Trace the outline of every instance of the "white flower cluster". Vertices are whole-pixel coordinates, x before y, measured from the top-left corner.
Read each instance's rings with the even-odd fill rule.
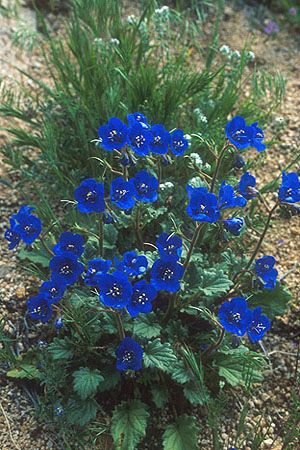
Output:
[[[120,42],[119,40],[115,38],[111,38],[110,40],[105,40],[102,38],[95,38],[94,41],[95,45],[99,47],[99,48],[112,47],[117,46],[121,43]]]
[[[241,59],[241,53],[237,50],[232,50],[229,46],[224,44],[219,48],[219,52],[225,57],[227,57],[227,59],[231,61],[235,61]],[[247,51],[246,54],[246,59],[250,62],[254,61],[255,57],[255,55],[253,51]]]
[[[194,112],[194,113],[197,118],[198,122],[201,122],[206,124],[208,121],[207,117],[202,112],[200,108],[195,108],[193,112]]]
[[[189,156],[192,160],[194,164],[202,166],[203,162],[199,154],[197,153],[191,153]]]
[[[174,184],[171,182],[167,181],[167,182],[160,184],[160,188],[162,191],[167,190],[165,191],[172,190],[174,188]]]
[[[170,9],[168,6],[165,5],[160,8],[155,9],[155,11],[154,11],[156,15],[167,16],[169,15]]]

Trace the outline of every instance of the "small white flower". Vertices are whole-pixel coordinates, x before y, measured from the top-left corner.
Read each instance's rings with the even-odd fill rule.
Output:
[[[197,153],[192,153],[188,156],[193,160],[194,164],[198,165],[202,165],[203,163],[203,162],[199,154]]]
[[[136,16],[134,15],[130,15],[126,17],[128,18],[126,19],[128,23],[132,25],[136,23]]]
[[[187,183],[191,186],[195,188],[200,187],[206,187],[206,185],[202,180],[200,177],[194,177]]]
[[[224,44],[224,45],[221,46],[219,50],[220,52],[223,56],[228,56],[230,55],[232,51],[231,51],[230,47]]]
[[[165,190],[170,190],[174,188],[174,184],[171,182],[167,181],[167,182],[160,184],[160,188],[162,191]]]
[[[248,51],[247,56],[248,60],[250,61],[254,61],[255,57],[255,55],[253,51]]]
[[[155,9],[155,14],[160,15],[166,14],[166,16],[169,12],[169,7],[165,5],[160,8]]]
[[[119,40],[115,38],[111,38],[110,41],[111,44],[114,45],[118,46],[120,43],[120,41]]]
[[[239,59],[241,58],[241,54],[240,53],[238,50],[234,50],[236,51],[233,51],[231,55],[231,59]]]

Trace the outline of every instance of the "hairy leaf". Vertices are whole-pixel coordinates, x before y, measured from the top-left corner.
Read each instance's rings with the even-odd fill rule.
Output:
[[[141,338],[145,338],[150,339],[159,336],[161,332],[161,327],[157,322],[156,316],[153,314],[149,314],[145,315],[141,315],[134,321],[133,332],[136,335]]]
[[[66,409],[67,415],[67,419],[69,423],[76,425],[84,426],[85,425],[92,420],[95,419],[98,408],[97,402],[93,399],[88,399],[84,400],[75,398],[71,398],[67,403]]]
[[[291,294],[288,289],[281,284],[277,283],[276,287],[273,289],[264,289],[259,292],[253,296],[249,298],[249,303],[251,307],[255,307],[260,306],[265,314],[271,319],[277,316],[283,315],[286,310],[287,305],[291,298]]]
[[[134,450],[136,446],[145,435],[146,431],[147,420],[149,416],[146,405],[139,400],[132,400],[127,402],[123,402],[114,409],[112,417],[112,434],[114,441],[116,450]]]
[[[186,415],[182,415],[176,419],[175,423],[168,425],[163,435],[163,446],[164,450],[197,450],[198,448],[197,442],[198,430],[196,425],[196,421],[194,417]]]
[[[98,386],[100,382],[104,380],[103,376],[99,372],[98,370],[91,370],[87,368],[81,368],[74,372],[73,375],[74,379],[73,383],[74,389],[76,392],[83,400],[95,394]]]
[[[157,368],[167,372],[171,371],[174,363],[177,361],[177,358],[173,351],[172,346],[168,343],[161,343],[160,339],[157,338],[146,346],[144,354],[144,359],[143,357],[145,367]]]
[[[55,338],[54,338],[53,342],[48,346],[48,350],[52,356],[53,360],[66,359],[71,359],[73,355],[73,345],[71,341],[67,338],[61,338],[63,339]]]

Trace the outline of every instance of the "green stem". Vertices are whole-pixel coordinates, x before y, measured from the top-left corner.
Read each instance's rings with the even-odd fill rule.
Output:
[[[45,241],[43,236],[41,235],[40,234],[39,238],[42,245],[49,255],[54,256],[54,252],[48,247]]]
[[[161,162],[158,158],[157,161],[157,166],[158,178],[158,182],[160,185],[162,178],[162,167]]]
[[[137,202],[136,210],[135,225],[135,229],[138,242],[139,246],[143,249],[144,248],[143,237],[142,237],[140,225],[141,213],[140,205]]]
[[[230,143],[226,143],[222,149],[218,157],[215,171],[212,179],[210,191],[213,192],[215,185],[216,181],[218,177],[222,161],[225,154],[228,149],[231,148],[235,149],[235,147]]]
[[[256,246],[254,250],[252,255],[243,271],[238,273],[233,279],[234,283],[236,284],[242,274],[247,271],[251,266],[259,251],[262,243],[265,237],[267,232],[274,212],[278,206],[279,205],[279,201],[277,201],[273,207],[269,212],[266,223],[264,229]]]
[[[115,312],[116,323],[118,331],[119,336],[122,341],[125,337],[125,333],[124,328],[123,326],[121,317],[119,312]]]
[[[200,234],[201,231],[204,225],[205,224],[201,223],[197,225],[192,239],[190,245],[186,258],[183,264],[183,265],[186,269],[188,265],[192,256],[194,249],[198,241]]]
[[[99,221],[99,233],[98,237],[99,241],[99,256],[102,257],[103,255],[103,245],[104,235],[103,218],[103,214],[100,214]]]

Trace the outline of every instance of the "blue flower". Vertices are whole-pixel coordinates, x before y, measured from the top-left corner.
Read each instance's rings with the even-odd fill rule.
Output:
[[[37,217],[30,213],[35,209],[26,205],[21,207],[18,213],[12,216],[12,220],[17,222],[17,225],[13,224],[13,231],[19,235],[25,244],[29,245],[33,243],[38,236],[40,235],[42,228],[41,220]],[[16,239],[16,235],[14,238]]]
[[[89,178],[82,181],[80,185],[75,189],[74,196],[77,202],[77,206],[80,212],[85,213],[101,213],[105,210],[104,191],[104,184],[96,182],[96,180]]]
[[[127,126],[119,119],[114,117],[109,120],[107,124],[99,127],[98,132],[99,137],[101,141],[101,146],[106,150],[110,151],[117,150],[121,150],[127,143],[128,130]]]
[[[140,170],[135,176],[132,180],[135,191],[135,197],[138,201],[145,202],[156,202],[158,195],[158,188],[159,184],[157,178],[151,175],[145,170]]]
[[[250,141],[250,145],[255,148],[256,148],[258,152],[260,152],[266,149],[266,145],[262,142],[264,138],[264,135],[263,130],[258,127],[258,123],[256,122],[252,124],[251,123],[250,127],[252,131]]]
[[[158,238],[156,242],[157,247],[161,258],[165,260],[172,260],[177,261],[180,259],[182,252],[182,239],[178,236],[174,234],[170,235],[164,231]]]
[[[149,144],[152,138],[150,131],[146,128],[143,127],[141,123],[135,123],[129,130],[128,138],[128,142],[132,150],[137,154],[141,156],[145,156],[149,154]]]
[[[172,260],[167,260],[158,259],[153,265],[151,271],[151,284],[158,290],[164,290],[170,292],[177,292],[180,288],[180,280],[183,275],[185,270],[183,266],[177,262]]]
[[[119,159],[120,164],[125,167],[130,165],[130,159],[128,153],[124,152]]]
[[[223,224],[225,229],[230,233],[236,236],[239,236],[243,227],[244,227],[245,223],[244,219],[242,218],[236,217],[233,218],[225,220],[222,221]]]
[[[77,261],[77,257],[73,253],[67,252],[63,254],[55,256],[52,258],[49,264],[50,269],[52,272],[52,280],[59,283],[60,282],[66,285],[70,285],[76,282],[84,270],[84,265]]]
[[[58,317],[55,321],[54,323],[54,327],[57,329],[59,329],[63,328],[64,324],[62,317]]]
[[[83,254],[84,250],[84,239],[81,235],[77,234],[74,234],[70,232],[65,232],[61,234],[61,235],[58,243],[53,247],[53,251],[56,255],[60,255],[66,252],[70,252],[79,257]]]
[[[282,183],[279,190],[279,198],[282,202],[291,203],[296,203],[300,201],[300,181],[298,175],[294,172],[288,173],[288,174],[284,172],[282,174]]]
[[[227,332],[233,333],[239,336],[243,336],[245,333],[250,322],[252,315],[251,310],[248,309],[247,303],[245,299],[241,297],[236,297],[228,301],[224,302],[221,306],[218,314],[220,323],[221,323]]]
[[[252,198],[256,197],[257,193],[257,191],[255,188],[256,182],[256,178],[248,172],[245,172],[241,177],[241,178],[237,186],[237,190],[246,200],[250,200]]]
[[[132,293],[132,286],[127,277],[123,272],[116,271],[112,274],[97,274],[97,282],[99,290],[99,299],[104,305],[112,307],[117,309],[121,309],[127,306],[130,300]]]
[[[216,222],[220,217],[220,212],[218,208],[218,201],[216,196],[212,193],[208,192],[208,191],[205,187],[194,188],[188,185],[187,190],[188,196],[190,201],[186,209],[187,213],[196,221],[205,222]]]
[[[255,189],[256,183],[256,178],[248,172],[245,172],[242,176],[237,186],[238,191],[245,199],[249,200],[256,197],[257,193],[257,190]]]
[[[27,303],[28,314],[32,319],[41,321],[42,323],[46,323],[51,319],[53,312],[51,305],[48,299],[42,295],[40,294],[36,296],[29,299]]]
[[[234,167],[238,169],[239,169],[243,168],[246,164],[245,160],[240,154],[236,154],[235,157]]]
[[[132,370],[136,371],[142,369],[142,365],[143,355],[144,352],[141,346],[133,339],[129,337],[125,337],[120,343],[116,351],[117,362],[116,366],[119,371],[123,371]]]
[[[17,227],[17,224],[15,220],[11,218],[10,219],[10,228],[5,231],[4,238],[8,241],[9,245],[8,244],[8,249],[11,250],[17,247],[19,244],[21,240],[21,238],[20,234],[16,231]]]
[[[50,303],[50,304],[58,302],[63,296],[65,292],[66,288],[66,285],[60,280],[51,280],[43,283],[40,288],[39,293],[43,295]]]
[[[226,135],[229,140],[236,148],[240,149],[244,149],[250,146],[254,147],[260,152],[266,149],[266,145],[262,142],[264,138],[264,134],[262,130],[258,127],[256,122],[247,127],[247,125],[244,118],[240,116],[235,116],[226,126],[225,131]]]
[[[235,190],[234,190],[233,186],[229,185],[226,184],[226,181],[223,181],[220,188],[218,205],[221,210],[223,209],[239,207],[243,207],[247,204],[247,200],[243,197],[235,194]]]
[[[231,121],[227,123],[225,130],[226,135],[229,140],[236,148],[240,149],[244,149],[250,146],[250,140],[253,133],[251,127],[247,126],[244,118],[240,116],[235,116]]]
[[[118,263],[117,258],[115,261],[116,265],[116,269],[124,273],[129,276],[136,276],[144,274],[147,270],[148,266],[148,261],[145,255],[139,255],[134,251],[128,251],[123,254],[123,258]]]
[[[168,152],[169,147],[171,140],[170,133],[166,130],[164,126],[159,124],[158,124],[151,126],[151,140],[149,143],[149,147],[152,152],[158,154],[164,154]]]
[[[188,148],[189,144],[188,140],[184,137],[184,132],[179,129],[175,129],[171,134],[171,141],[170,145],[172,153],[177,156],[182,156],[187,148]]]
[[[262,282],[264,288],[272,289],[275,288],[276,284],[276,280],[278,275],[278,271],[273,267],[276,263],[276,259],[272,256],[268,256],[268,255],[256,260],[255,265],[255,271],[258,276]]]
[[[271,325],[271,323],[268,317],[264,315],[261,314],[262,310],[261,307],[256,307],[252,312],[252,314],[250,322],[248,325],[247,330],[247,334],[250,340],[254,343],[262,339],[266,332],[270,329]]]
[[[131,127],[137,123],[140,123],[144,128],[149,129],[150,127],[150,126],[147,119],[145,115],[139,112],[135,112],[135,113],[127,115],[128,125]]]
[[[86,285],[91,286],[96,286],[97,284],[97,274],[104,274],[108,272],[111,266],[112,262],[111,260],[105,260],[98,258],[97,258],[90,260],[88,263],[88,269],[85,276],[84,281]]]
[[[135,191],[132,180],[126,182],[123,178],[119,177],[112,181],[110,188],[110,197],[112,202],[121,209],[127,210],[133,207],[135,203],[134,195],[135,197]]]
[[[116,222],[116,218],[109,212],[105,211],[107,212],[104,212],[103,216],[103,220],[104,224],[111,224]]]
[[[130,302],[127,306],[127,310],[132,317],[136,317],[140,313],[148,313],[152,311],[152,301],[156,298],[157,292],[155,288],[144,280],[140,280],[133,285],[133,289],[132,296]]]

